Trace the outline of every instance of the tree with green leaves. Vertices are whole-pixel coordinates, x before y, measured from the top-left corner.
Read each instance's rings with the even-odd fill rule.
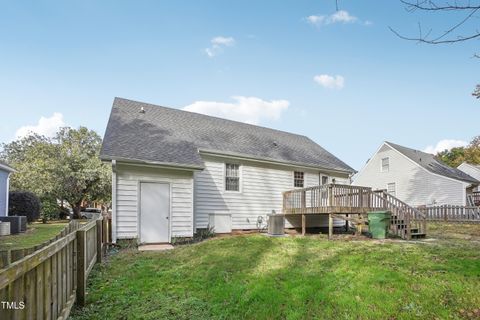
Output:
[[[456,167],[463,162],[467,162],[473,164],[480,164],[480,136],[476,136],[478,137],[473,138],[469,145],[465,147],[458,147],[443,151],[438,153],[437,156],[441,160],[448,165],[452,167]]]
[[[102,163],[99,156],[102,141],[97,133],[84,127],[78,129],[61,128],[54,138],[50,139],[39,135],[33,134],[4,145],[0,157],[13,166],[18,171],[12,176],[11,185],[12,190],[30,191],[38,195],[42,202],[42,212],[58,210],[57,201],[65,201],[73,208],[75,218],[79,217],[82,202],[86,200],[100,202],[106,204],[110,202],[111,190],[111,171],[108,164]]]
[[[57,186],[52,175],[55,167],[55,163],[49,160],[56,157],[56,151],[50,140],[42,136],[35,134],[30,135],[7,144],[3,144],[3,148],[0,157],[16,168],[16,172],[10,178],[10,189],[13,191],[28,191],[37,195],[40,200],[42,205],[41,211],[43,219],[56,214],[59,210],[56,198],[56,192]]]
[[[84,127],[80,127],[77,131],[69,128],[62,128],[57,134],[54,140],[58,150],[56,174],[55,175],[58,180],[58,184],[61,188],[58,192],[58,197],[68,202],[74,211],[74,217],[79,217],[82,202],[86,200],[97,201],[105,203],[110,201],[111,193],[111,170],[108,165],[100,161],[99,156],[102,141],[99,135],[95,132]]]

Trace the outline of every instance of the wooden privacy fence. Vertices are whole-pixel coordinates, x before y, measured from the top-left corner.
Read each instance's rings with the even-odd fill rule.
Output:
[[[0,293],[0,319],[66,319],[75,301],[80,305],[85,305],[86,285],[87,277],[96,262],[101,262],[106,250],[107,244],[111,242],[109,219],[99,218],[82,224],[77,221],[71,221],[59,236],[35,248],[18,250],[0,251]]]
[[[470,206],[465,206],[443,205],[444,206],[419,207],[419,210],[425,214],[427,220],[432,221],[464,222],[473,222],[480,223],[480,207]]]

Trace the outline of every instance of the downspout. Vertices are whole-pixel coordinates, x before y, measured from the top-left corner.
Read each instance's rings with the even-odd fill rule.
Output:
[[[116,227],[117,213],[116,214],[117,208],[117,200],[116,202],[117,195],[116,190],[117,192],[116,177],[117,170],[116,165],[116,160],[112,160],[112,217],[111,221],[112,235],[112,242],[116,244],[117,238],[117,231]]]
[[[6,184],[6,195],[5,202],[6,206],[4,214],[6,216],[8,216],[9,208],[9,184],[10,176],[11,172],[10,171],[7,175]]]

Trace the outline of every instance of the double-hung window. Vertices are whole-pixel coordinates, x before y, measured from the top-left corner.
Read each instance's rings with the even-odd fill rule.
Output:
[[[228,191],[240,191],[240,165],[238,164],[231,164],[227,163],[225,169],[225,190]]]
[[[321,185],[325,185],[328,184],[328,176],[326,176],[322,175],[321,178]]]
[[[396,184],[394,183],[388,183],[387,186],[387,192],[393,196],[395,197],[396,195]]]
[[[304,172],[300,172],[296,171],[294,173],[294,187],[298,187],[303,188],[304,186]]]
[[[381,161],[381,172],[389,172],[389,159],[387,156],[386,158],[382,158]]]

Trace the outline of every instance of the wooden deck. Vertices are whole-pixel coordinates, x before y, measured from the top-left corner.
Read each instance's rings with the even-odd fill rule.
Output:
[[[283,208],[282,213],[286,216],[297,215],[301,215],[302,219],[302,234],[305,234],[306,228],[306,216],[311,215],[329,215],[329,237],[333,232],[333,218],[340,218],[352,223],[357,227],[357,232],[361,232],[362,228],[365,224],[366,220],[366,213],[373,211],[384,210],[392,211],[392,224],[390,228],[391,232],[403,238],[408,239],[418,236],[425,235],[426,227],[426,223],[425,214],[394,197],[384,191],[373,191],[370,187],[332,184],[292,190],[283,193]]]

